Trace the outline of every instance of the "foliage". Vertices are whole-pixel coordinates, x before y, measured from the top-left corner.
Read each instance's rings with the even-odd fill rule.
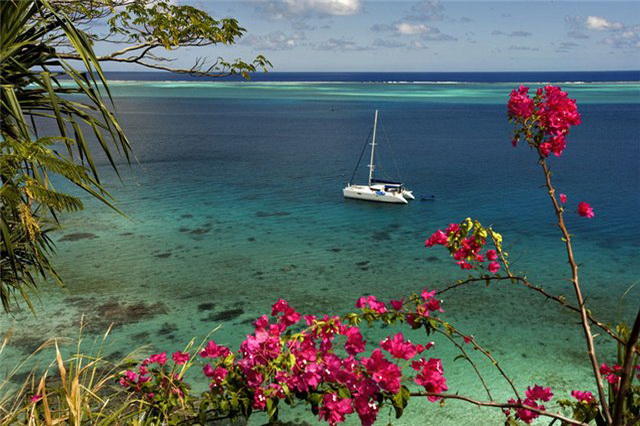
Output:
[[[110,61],[135,64],[150,68],[202,76],[217,77],[234,74],[241,74],[247,79],[251,73],[261,69],[265,71],[272,65],[264,56],[259,55],[249,63],[239,59],[228,61],[219,57],[210,65],[205,58],[198,58],[192,68],[186,69],[167,66],[173,59],[169,57],[159,56],[157,50],[174,51],[184,47],[200,47],[221,44],[227,45],[234,44],[245,32],[236,19],[230,18],[216,20],[203,11],[189,5],[179,5],[169,1],[131,0],[89,0],[76,5],[61,1],[60,6],[67,9],[72,19],[80,24],[84,24],[87,18],[94,19],[106,18],[109,28],[108,34],[97,34],[92,32],[90,27],[86,30],[92,39],[127,47],[113,51],[97,58],[102,61]],[[62,53],[61,57],[77,59],[77,55],[73,53]]]
[[[57,216],[61,213],[81,209],[83,205],[79,197],[58,191],[52,184],[53,176],[66,180],[111,207],[111,200],[100,181],[90,147],[93,138],[115,169],[114,150],[129,159],[130,144],[104,96],[111,100],[108,86],[100,65],[100,61],[115,60],[155,67],[163,59],[151,54],[154,48],[174,49],[183,46],[199,46],[234,43],[245,31],[232,19],[215,20],[203,12],[190,6],[177,6],[166,2],[93,0],[84,2],[37,0],[7,0],[0,3],[0,77],[1,92],[0,113],[0,218],[0,275],[0,297],[4,310],[8,311],[22,300],[35,312],[30,297],[41,279],[52,278],[62,284],[50,261],[54,248],[48,234],[58,226]],[[215,69],[217,76],[239,73],[246,74],[271,65],[261,56],[251,63],[218,61],[215,67],[204,70],[197,68],[168,70],[210,75]],[[93,45],[96,40],[131,44],[102,58],[94,54]],[[102,37],[89,32],[93,23],[108,17],[111,31]],[[58,134],[42,135],[40,130],[46,121],[54,124]],[[71,61],[80,61],[82,70],[71,65]]]
[[[47,425],[58,424],[122,424],[129,421],[131,413],[127,396],[117,384],[119,372],[125,364],[124,360],[113,362],[103,356],[104,345],[109,334],[109,329],[103,336],[94,354],[83,354],[80,349],[83,338],[78,338],[76,350],[69,359],[64,359],[59,348],[60,343],[56,338],[46,341],[20,365],[10,371],[7,377],[0,384],[0,424],[6,425],[13,424]],[[35,368],[17,390],[11,382],[24,366],[35,357],[47,351],[53,351],[52,362],[42,372]]]

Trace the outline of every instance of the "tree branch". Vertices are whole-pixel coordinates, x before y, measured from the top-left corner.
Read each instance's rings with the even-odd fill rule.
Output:
[[[587,346],[587,351],[591,364],[598,391],[602,412],[608,424],[612,424],[612,418],[603,384],[602,376],[600,372],[594,345],[594,341],[589,322],[589,318],[586,309],[579,282],[578,266],[574,258],[571,242],[571,237],[566,228],[563,218],[563,208],[559,205],[555,195],[555,190],[551,182],[551,172],[546,162],[546,158],[541,154],[538,147],[539,157],[539,162],[543,170],[545,177],[545,183],[558,220],[557,224],[563,235],[568,258],[572,273],[572,282],[576,297],[581,318],[581,322],[584,333]]]
[[[451,285],[441,290],[437,291],[437,294],[444,293],[453,289],[477,282],[515,280],[528,288],[537,292],[549,299],[553,300],[566,308],[580,313],[580,309],[570,304],[561,296],[556,296],[549,293],[541,287],[529,282],[526,278],[512,275],[505,277],[496,276],[477,278],[468,278],[468,279]],[[587,312],[587,316],[591,323],[601,329],[607,334],[621,344],[623,345],[627,343],[605,324],[593,317],[593,315]],[[640,348],[633,348],[632,350],[640,355]]]
[[[480,401],[462,395],[454,394],[445,394],[429,392],[414,392],[410,394],[413,397],[436,397],[446,399],[455,399],[468,402],[478,406],[492,407],[504,409],[513,408],[513,409],[522,408],[536,413],[542,416],[548,417],[560,420],[568,424],[582,426],[588,426],[588,424],[566,417],[562,415],[526,405],[520,402],[512,403],[501,403],[493,401]]]
[[[493,400],[493,396],[492,396],[489,388],[484,379],[477,366],[471,359],[466,352],[465,349],[448,334],[441,330],[435,330],[444,336],[454,345],[458,348],[466,360],[470,363],[486,392],[489,399]]]
[[[453,327],[448,325],[453,332],[464,338],[468,338],[471,342],[476,350],[480,351],[484,356],[488,358],[507,382],[513,390],[515,395],[520,399],[520,396],[513,382],[502,368],[499,363],[491,354],[491,353],[478,344],[474,338],[466,335],[462,333]],[[434,317],[429,317],[433,320],[445,326],[446,323],[442,320],[438,318]]]
[[[634,349],[636,346],[640,333],[640,309],[639,309],[631,332],[625,346],[626,351],[622,368],[622,372],[619,386],[613,411],[613,424],[616,425],[621,424],[622,418],[624,411],[624,403],[626,399],[626,394],[631,382],[631,378],[633,377],[633,362],[635,353]]]

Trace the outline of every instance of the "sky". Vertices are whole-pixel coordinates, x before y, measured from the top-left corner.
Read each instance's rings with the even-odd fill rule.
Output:
[[[250,59],[259,54],[265,55],[273,64],[273,71],[565,71],[612,70],[640,70],[640,1],[488,1],[454,0],[450,1],[306,0],[201,1],[193,0],[173,0],[179,4],[187,4],[206,10],[215,18],[234,17],[248,31],[235,45],[185,49],[178,54],[174,66],[190,67],[197,57]]]

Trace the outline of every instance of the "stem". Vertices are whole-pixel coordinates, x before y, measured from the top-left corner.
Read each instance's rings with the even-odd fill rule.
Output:
[[[466,360],[470,363],[486,392],[489,399],[493,401],[493,396],[492,396],[489,388],[486,383],[475,362],[473,362],[463,347],[457,342],[448,334],[441,330],[437,329],[435,330],[440,333],[444,336],[454,345],[458,348],[463,355]]]
[[[639,310],[631,332],[625,346],[626,351],[622,371],[619,388],[616,397],[615,405],[613,411],[613,425],[621,424],[624,411],[624,401],[633,376],[633,362],[635,353],[634,349],[638,340],[640,333],[640,310]]]
[[[477,278],[469,278],[463,281],[460,281],[436,292],[438,295],[459,287],[476,282],[514,280],[520,283],[526,287],[539,293],[547,298],[553,300],[566,308],[580,313],[580,309],[566,302],[563,297],[553,295],[549,293],[541,287],[533,283],[530,283],[526,278],[512,275],[503,277],[496,276]],[[605,324],[599,321],[587,312],[587,316],[591,323],[601,329],[620,344],[625,345],[626,343],[622,338],[617,335]],[[636,353],[640,354],[640,348],[635,347],[631,349]]]
[[[522,408],[536,413],[542,416],[558,419],[567,424],[583,426],[588,426],[587,424],[555,413],[528,406],[520,402],[510,403],[501,403],[493,401],[481,401],[472,399],[472,398],[456,394],[445,394],[429,392],[414,392],[409,395],[413,397],[433,396],[445,399],[455,399],[468,402],[478,406],[482,406],[500,408]]]
[[[482,347],[476,342],[475,338],[471,338],[471,343],[473,343],[475,349],[481,352],[484,356],[488,358],[502,376],[508,383],[514,392],[514,393],[518,399],[521,399],[519,394],[513,382],[502,368],[499,363],[491,354],[491,353]],[[453,327],[451,327],[452,332],[464,338],[468,336],[462,333]],[[434,317],[429,317],[433,320],[445,326],[445,322],[438,318]],[[441,331],[440,329],[435,331]]]
[[[555,190],[551,182],[551,173],[549,167],[547,166],[545,157],[540,154],[539,161],[545,175],[546,185],[549,195],[554,207],[558,220],[557,224],[563,235],[568,258],[572,273],[572,281],[581,317],[581,322],[584,333],[587,346],[587,352],[589,356],[598,391],[602,412],[606,420],[607,424],[612,424],[612,418],[603,384],[602,376],[600,373],[594,345],[594,341],[579,282],[578,266],[574,258],[571,242],[571,238],[568,232],[563,219],[563,209],[558,203],[555,197]]]

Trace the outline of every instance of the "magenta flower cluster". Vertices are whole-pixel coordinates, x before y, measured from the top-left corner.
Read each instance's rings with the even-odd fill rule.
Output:
[[[428,392],[436,394],[448,390],[441,359],[426,358],[421,355],[433,347],[432,341],[425,345],[413,343],[400,332],[386,337],[367,356],[367,348],[359,327],[340,317],[334,316],[317,317],[312,315],[303,316],[292,308],[287,301],[280,299],[272,307],[271,316],[263,315],[255,321],[254,333],[246,336],[237,354],[211,340],[198,353],[205,361],[202,372],[209,379],[210,395],[221,400],[231,398],[231,393],[247,395],[251,410],[269,412],[281,401],[290,402],[293,397],[306,399],[316,407],[316,414],[332,426],[343,421],[348,414],[356,413],[364,426],[373,424],[382,405],[386,403],[393,404],[394,397],[403,391],[402,381],[412,376],[402,372],[406,366],[415,371],[413,381]],[[159,392],[183,397],[184,391],[180,375],[162,370],[167,361],[166,351],[152,356],[142,362],[137,372],[129,370],[123,373],[119,383],[151,401]],[[435,296],[435,292],[426,290],[409,304],[400,299],[385,303],[370,295],[357,299],[356,306],[362,310],[362,315],[395,317],[417,328],[438,312],[442,312],[441,303]],[[189,353],[178,351],[171,356],[175,366],[183,365],[191,359]],[[429,395],[429,401],[438,401],[438,395]]]
[[[492,249],[488,250],[483,254],[481,251],[484,247],[486,243],[486,238],[471,235],[467,237],[463,236],[460,225],[456,224],[450,224],[444,231],[438,230],[431,235],[425,242],[425,247],[432,247],[435,245],[442,245],[449,249],[460,268],[465,270],[474,268],[472,262],[478,265],[488,261],[486,268],[490,273],[495,274],[499,271],[501,267],[496,250]]]
[[[544,388],[535,384],[534,388],[528,386],[525,394],[526,398],[522,401],[518,400],[517,402],[524,404],[525,406],[540,410],[545,410],[545,406],[537,402],[545,402],[550,401],[553,396],[550,387]],[[538,418],[540,414],[527,408],[515,408],[516,417],[529,425],[534,419]],[[512,403],[516,403],[516,400],[512,398],[507,402]],[[510,411],[506,409],[505,414],[509,416]]]
[[[537,147],[538,151],[545,157],[552,153],[559,157],[566,147],[566,138],[571,126],[579,125],[581,121],[577,108],[575,100],[568,98],[567,93],[556,86],[549,85],[538,89],[534,98],[529,98],[529,87],[522,86],[512,91],[508,104],[508,110],[509,118],[522,126],[513,141],[514,147],[522,135],[533,145]]]

